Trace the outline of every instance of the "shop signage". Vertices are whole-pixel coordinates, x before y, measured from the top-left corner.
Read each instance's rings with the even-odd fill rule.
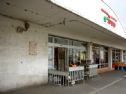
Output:
[[[103,27],[107,29],[105,30],[109,30],[109,31],[119,35],[125,38],[126,38],[126,35],[122,26],[120,22],[117,17],[119,15],[115,14],[114,10],[112,10],[111,6],[108,6],[104,0],[50,0],[51,2],[55,4],[72,12],[84,18],[89,20],[90,21],[95,23],[98,24],[98,25]],[[117,1],[112,1],[115,2]]]
[[[103,21],[110,25],[114,28],[116,27],[116,24],[117,20],[113,17],[110,15],[109,14],[107,11],[102,8],[101,11],[106,15],[103,17]]]

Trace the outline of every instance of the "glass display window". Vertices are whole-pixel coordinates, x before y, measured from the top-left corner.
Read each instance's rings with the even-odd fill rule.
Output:
[[[81,66],[81,63],[83,59],[84,61],[87,57],[86,56],[86,43],[81,41],[74,40],[60,37],[54,36],[49,36],[48,41],[49,42],[48,45],[49,45],[48,52],[48,60],[49,64],[48,62],[49,69],[53,69],[61,71],[65,71],[68,70],[69,66],[70,68],[72,64],[75,64],[77,66]]]

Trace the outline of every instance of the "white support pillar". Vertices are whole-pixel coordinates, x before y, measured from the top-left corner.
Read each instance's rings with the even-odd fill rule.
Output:
[[[124,57],[124,63],[126,63],[126,52],[123,53]]]
[[[112,69],[112,48],[108,48],[108,64],[110,69]]]
[[[123,62],[124,62],[123,55],[123,50],[120,50],[120,61]]]
[[[88,53],[87,51],[88,56],[88,60],[91,60],[91,63],[93,63],[93,54],[92,47],[92,43],[88,43],[87,48],[88,46]]]

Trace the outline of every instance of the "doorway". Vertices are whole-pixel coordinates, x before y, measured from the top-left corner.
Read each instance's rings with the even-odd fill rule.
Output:
[[[67,48],[59,47],[55,47],[54,50],[54,66],[56,70],[61,71],[65,71],[66,69],[67,53]]]

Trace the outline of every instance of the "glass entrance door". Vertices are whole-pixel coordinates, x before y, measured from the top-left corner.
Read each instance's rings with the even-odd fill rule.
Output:
[[[54,50],[54,66],[56,70],[61,71],[65,71],[66,69],[67,53],[67,48],[57,47],[55,47]]]

